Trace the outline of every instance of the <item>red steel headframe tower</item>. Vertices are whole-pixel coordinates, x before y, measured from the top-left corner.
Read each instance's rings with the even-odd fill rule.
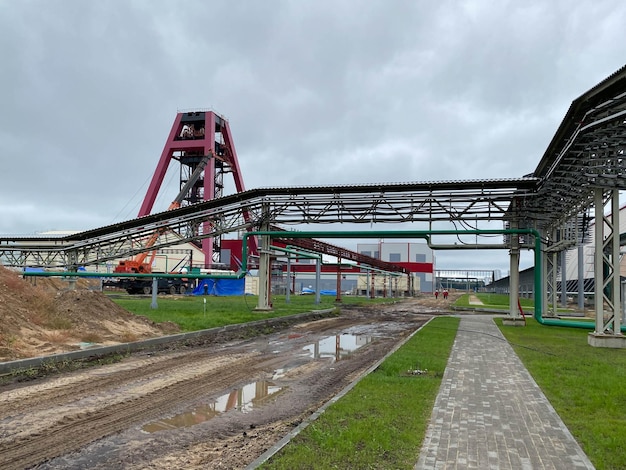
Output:
[[[233,176],[237,192],[245,191],[244,185],[228,121],[212,111],[185,111],[177,114],[138,215],[140,217],[150,214],[171,161],[176,159],[180,164],[180,183],[181,189],[204,157],[210,153],[214,156],[206,165],[203,176],[199,178],[191,188],[184,199],[182,204],[190,204],[214,199],[223,195],[223,174],[231,172]],[[205,268],[209,268],[214,259],[214,253],[219,256],[219,239],[202,238],[202,248],[205,258]],[[210,222],[205,222],[201,229],[203,233],[210,233]]]

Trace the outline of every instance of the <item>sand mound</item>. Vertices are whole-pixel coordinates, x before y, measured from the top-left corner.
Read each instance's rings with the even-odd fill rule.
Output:
[[[133,315],[113,302],[100,292],[88,290],[89,280],[79,280],[77,290],[58,290],[67,288],[67,283],[59,279],[46,278],[24,279],[17,273],[0,266],[0,362],[76,350],[94,343],[101,345],[115,344],[139,340],[177,332],[179,327],[171,323],[159,324],[153,322],[145,317]]]

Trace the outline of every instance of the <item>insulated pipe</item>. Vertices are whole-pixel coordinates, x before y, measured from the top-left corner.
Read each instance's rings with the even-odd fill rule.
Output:
[[[247,238],[251,236],[259,236],[266,235],[270,237],[311,238],[422,238],[430,242],[430,235],[456,235],[460,234],[477,235],[503,235],[508,234],[512,235],[529,234],[535,238],[534,248],[535,270],[534,276],[535,288],[535,299],[534,318],[540,324],[548,326],[559,326],[589,329],[594,329],[595,325],[590,322],[548,319],[542,319],[542,303],[541,294],[542,290],[540,273],[542,268],[541,255],[541,244],[540,235],[537,230],[530,228],[528,229],[507,229],[497,230],[493,229],[477,230],[439,230],[417,231],[330,231],[326,232],[322,231],[269,231],[249,232],[243,235],[242,250],[242,271],[247,271]],[[626,325],[621,327],[621,331],[626,331]]]
[[[465,250],[488,249],[508,249],[511,247],[504,244],[460,244],[456,245],[452,244],[435,244],[428,240],[427,241],[429,248],[436,250]]]
[[[289,254],[291,254],[305,258],[315,259],[317,260],[316,267],[316,296],[315,303],[318,304],[320,303],[319,295],[319,280],[317,276],[317,272],[322,261],[322,254],[315,254],[305,251],[296,250],[289,248],[291,246],[289,244],[287,248],[277,247],[271,245],[271,249]],[[290,302],[289,292],[291,288],[290,275],[291,277],[289,260],[292,258],[287,256],[288,264],[287,273],[288,279],[287,294],[286,299],[286,303]]]
[[[321,264],[333,265],[333,263],[323,263],[323,259],[321,255],[307,250],[298,249],[294,250],[291,245],[287,245],[287,248],[281,248],[272,246],[272,249],[289,253],[293,253],[302,256],[302,257],[318,259]],[[402,276],[403,273],[391,272],[368,266],[357,263],[355,266],[368,271],[375,271],[381,273],[388,274],[391,276]],[[340,271],[342,266],[340,257],[338,259],[337,267],[338,269],[338,275],[340,275]],[[339,292],[340,280],[338,280],[337,289],[337,296],[339,296]],[[316,269],[316,283],[319,284],[319,280],[317,278],[317,267]],[[353,266],[351,263],[346,266]],[[340,298],[335,301],[340,301]],[[318,290],[316,285],[316,291]]]
[[[305,258],[316,259],[322,259],[322,255],[313,253],[306,251],[294,250],[294,249],[278,247],[272,245],[268,251],[272,250],[294,255]]]
[[[242,265],[239,271],[232,275],[221,274],[217,275],[177,274],[161,274],[157,276],[151,274],[104,273],[82,272],[24,272],[23,276],[62,276],[95,277],[181,278],[202,279],[210,278],[217,279],[240,279],[246,276],[248,259],[248,237],[266,235],[272,238],[285,237],[287,233],[290,238],[404,238],[422,238],[430,241],[430,235],[444,235],[473,234],[480,235],[529,234],[534,236],[535,242],[534,246],[535,272],[534,276],[535,290],[535,299],[534,317],[536,321],[542,325],[572,327],[587,329],[595,329],[595,323],[566,320],[542,319],[541,282],[540,272],[542,267],[541,256],[541,243],[539,233],[536,229],[506,229],[500,230],[486,229],[484,230],[468,230],[464,231],[454,230],[404,231],[347,231],[343,232],[305,231],[301,232],[291,231],[263,231],[245,233],[242,242]],[[622,325],[620,331],[626,331],[626,325]]]
[[[182,274],[152,273],[147,274],[131,273],[111,273],[89,272],[58,271],[48,272],[32,272],[28,271],[21,274],[26,277],[66,277],[121,278],[145,278],[184,279],[240,279],[246,275],[246,271],[242,271],[232,274],[194,274],[190,273]]]

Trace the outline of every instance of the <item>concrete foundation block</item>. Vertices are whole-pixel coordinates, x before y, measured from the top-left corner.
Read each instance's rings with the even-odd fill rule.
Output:
[[[525,326],[526,324],[525,319],[522,317],[518,317],[508,316],[503,318],[503,325],[506,326]]]
[[[594,332],[588,334],[588,344],[593,347],[614,348],[626,348],[626,336],[619,334],[620,335],[606,334],[598,334]]]

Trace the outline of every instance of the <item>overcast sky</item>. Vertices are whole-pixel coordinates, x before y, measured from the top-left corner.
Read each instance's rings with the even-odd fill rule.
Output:
[[[135,217],[178,109],[211,108],[229,120],[246,188],[257,187],[520,177],[534,170],[572,101],[626,63],[626,4],[623,0],[495,1],[365,1],[325,1],[99,0],[0,0],[0,234],[29,234],[50,230],[86,230]],[[506,255],[488,262],[487,258],[443,252],[438,257],[438,269],[471,268],[508,269]],[[160,202],[165,209],[177,192],[176,180]]]

